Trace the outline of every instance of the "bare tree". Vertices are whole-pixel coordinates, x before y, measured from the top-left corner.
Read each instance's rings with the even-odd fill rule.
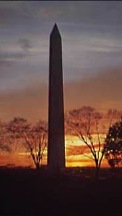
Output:
[[[34,125],[28,123],[27,120],[19,117],[15,118],[9,122],[7,128],[9,129],[7,130],[11,132],[13,138],[17,140],[15,141],[21,143],[24,147],[29,153],[33,161],[35,166],[37,169],[40,168],[43,156],[44,156],[44,152],[46,148],[47,144],[47,132],[46,123],[45,123],[41,121]]]
[[[10,153],[12,149],[12,140],[10,134],[10,132],[9,134],[6,127],[6,123],[5,123],[0,120],[0,147],[1,151],[5,151]]]
[[[109,110],[109,112],[107,113],[102,113],[98,112],[93,108],[88,106],[84,106],[83,108],[77,109],[71,111],[66,114],[66,129],[67,133],[77,136],[78,136],[82,143],[86,145],[89,150],[89,155],[87,151],[85,154],[83,146],[83,144],[80,150],[79,148],[79,154],[82,154],[90,159],[94,161],[96,169],[96,178],[100,177],[99,176],[99,172],[104,154],[104,147],[105,139],[108,129],[114,120],[116,116],[117,119],[119,115],[120,117],[120,112],[113,110]],[[77,155],[78,153],[78,147],[77,149]]]

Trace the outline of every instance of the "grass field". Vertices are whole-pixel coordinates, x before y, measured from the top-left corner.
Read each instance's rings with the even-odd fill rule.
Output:
[[[101,169],[100,180],[96,182],[94,179],[94,175],[95,171],[94,168],[67,168],[60,173],[51,173],[45,168],[38,170],[27,168],[0,168],[0,215],[44,215],[55,216],[53,215],[62,216],[66,215],[68,216],[73,215],[77,216],[82,215],[122,215],[122,170],[117,168],[116,172],[112,173],[110,169]]]

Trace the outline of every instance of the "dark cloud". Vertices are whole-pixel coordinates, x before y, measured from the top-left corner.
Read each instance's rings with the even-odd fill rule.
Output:
[[[25,57],[25,53],[19,52],[15,52],[17,51],[13,52],[0,52],[0,59],[4,61],[5,59],[5,61],[9,61],[22,58]]]
[[[101,2],[94,1],[88,2],[90,1],[85,1],[81,2],[77,1],[50,1],[46,2],[42,1],[43,2],[35,1],[24,1],[16,2],[12,1],[14,2],[10,2],[4,3],[5,2],[0,2],[0,17],[2,21],[15,21],[16,18],[19,22],[19,20],[22,19],[40,18],[51,21],[51,20],[60,21],[81,22],[89,24],[119,24],[117,23],[122,24],[122,4],[120,1],[114,2],[116,1],[108,1],[104,2],[100,1]]]
[[[23,39],[19,39],[19,43],[21,47],[24,51],[27,51],[31,49],[32,47],[32,45],[29,39],[27,39],[21,38]]]
[[[14,79],[18,76],[16,75],[18,75],[17,66],[15,66],[17,61],[22,59],[26,57],[27,55],[27,53],[19,52],[14,51],[13,53],[12,51],[6,52],[0,51],[0,78],[5,78],[3,79],[7,81],[5,82],[8,83],[9,83],[9,79],[15,78]],[[6,83],[6,89],[7,88],[7,84]],[[3,82],[1,79],[0,82]],[[15,69],[16,67],[16,71],[15,73]]]

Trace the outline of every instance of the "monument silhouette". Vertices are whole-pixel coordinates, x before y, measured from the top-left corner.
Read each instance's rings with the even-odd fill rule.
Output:
[[[48,116],[48,159],[47,157],[48,163],[48,167],[52,169],[60,169],[65,167],[65,146],[64,125],[64,109],[63,88],[63,84],[62,63],[62,40],[57,25],[55,24],[52,31],[50,35],[50,43],[49,64],[49,95]]]

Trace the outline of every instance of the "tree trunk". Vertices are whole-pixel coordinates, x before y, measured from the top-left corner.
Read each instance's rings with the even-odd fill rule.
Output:
[[[38,163],[36,163],[36,169],[39,169],[40,168],[40,164]]]
[[[99,180],[99,175],[100,167],[98,163],[98,160],[95,160],[96,167],[95,174],[95,180]]]

